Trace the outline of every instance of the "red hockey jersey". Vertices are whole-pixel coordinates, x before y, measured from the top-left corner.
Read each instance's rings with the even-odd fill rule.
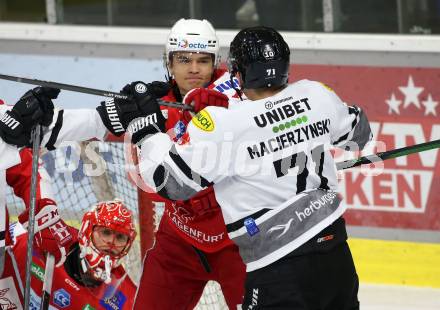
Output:
[[[154,202],[165,202],[164,220],[175,229],[176,233],[183,239],[197,248],[206,252],[214,252],[219,250],[232,243],[228,236],[220,207],[218,207],[208,210],[202,210],[198,209],[198,199],[202,197],[209,197],[209,199],[215,199],[212,187],[211,187],[197,195],[192,199],[190,204],[185,204],[182,202],[173,202],[165,199],[156,194],[149,194],[150,199]],[[174,108],[161,108],[167,111],[166,131],[170,130],[174,133],[176,142],[181,143],[186,143],[187,136],[185,135],[187,123],[184,120],[182,110]],[[230,98],[236,97],[236,93],[231,84],[229,73],[223,70],[216,70],[214,81],[208,88],[216,90],[225,94]],[[162,98],[164,101],[176,102],[176,98],[171,90],[168,95]],[[235,86],[238,86],[238,81],[234,80]]]

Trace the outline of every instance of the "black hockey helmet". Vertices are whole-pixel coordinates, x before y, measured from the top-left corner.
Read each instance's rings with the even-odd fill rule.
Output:
[[[290,57],[290,50],[288,45],[283,38],[275,29],[269,27],[258,26],[243,29],[238,33],[230,44],[229,59],[229,70],[232,76],[239,72],[242,78],[242,88],[253,89],[285,85],[288,80],[288,76]]]

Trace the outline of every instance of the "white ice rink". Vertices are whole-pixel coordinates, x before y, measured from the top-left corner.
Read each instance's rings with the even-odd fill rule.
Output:
[[[359,292],[360,309],[365,310],[440,310],[440,289],[424,288],[418,287],[381,285],[361,284]]]

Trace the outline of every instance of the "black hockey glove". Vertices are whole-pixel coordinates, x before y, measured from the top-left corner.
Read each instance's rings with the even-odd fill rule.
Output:
[[[19,147],[27,145],[30,145],[32,127],[38,124],[45,126],[49,126],[53,120],[54,110],[52,99],[56,99],[60,91],[59,89],[44,87],[37,87],[25,93],[13,107],[10,111],[6,111],[2,118],[0,120],[0,136],[6,143],[18,146]]]
[[[158,81],[146,84],[138,81],[126,85],[121,91],[121,93],[129,96],[127,100],[121,99],[110,99],[102,103],[96,108],[106,128],[113,134],[120,137],[126,130],[132,120],[142,117],[146,117],[152,113],[152,106],[156,106],[160,109],[156,99],[167,94],[170,88],[168,83]],[[157,116],[158,120],[161,117]]]

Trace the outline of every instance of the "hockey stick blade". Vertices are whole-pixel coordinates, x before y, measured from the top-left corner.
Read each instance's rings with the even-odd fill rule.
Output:
[[[341,162],[336,164],[338,170],[346,169],[358,166],[365,164],[368,164],[385,160],[399,157],[430,150],[440,148],[440,139],[437,140],[396,149],[375,154],[365,156],[354,159]]]
[[[29,84],[47,87],[57,88],[59,89],[76,92],[94,95],[107,97],[121,99],[128,99],[128,96],[120,93],[97,89],[74,85],[55,82],[50,81],[46,81],[35,79],[31,79],[27,78],[8,75],[0,74],[0,79]],[[159,105],[164,106],[186,110],[192,110],[191,106],[180,103],[169,102],[158,99]]]

